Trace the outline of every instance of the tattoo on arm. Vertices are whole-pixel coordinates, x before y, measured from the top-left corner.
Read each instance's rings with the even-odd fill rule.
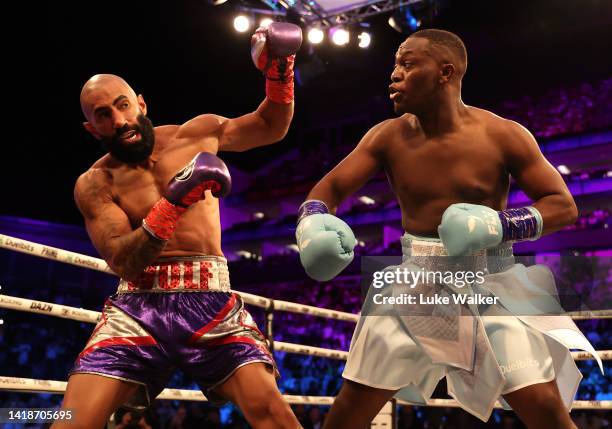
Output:
[[[113,239],[113,246],[115,249],[113,260],[113,264],[121,273],[122,277],[135,277],[157,259],[165,246],[166,242],[157,239],[148,234],[142,227],[130,233]]]
[[[145,268],[156,260],[162,251],[166,243],[152,237],[141,228],[133,230],[127,215],[113,200],[109,187],[104,181],[104,177],[89,175],[80,179],[75,190],[75,200],[85,219],[87,230],[95,247],[115,272],[124,279],[131,280],[136,278]]]

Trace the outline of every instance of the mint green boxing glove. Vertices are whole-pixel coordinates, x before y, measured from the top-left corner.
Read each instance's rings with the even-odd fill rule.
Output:
[[[533,207],[527,207],[504,210],[499,212],[485,206],[465,203],[450,205],[443,214],[441,223],[438,227],[438,232],[449,256],[465,256],[473,254],[483,249],[494,247],[506,241],[536,240],[541,236],[543,223],[539,211]]]
[[[356,244],[356,240],[350,227],[343,221],[335,216],[328,213],[328,208],[322,201],[314,200],[308,200],[300,206],[296,234],[296,238],[299,249],[301,263],[308,275],[318,281],[325,281],[330,280],[336,276],[353,260],[354,254],[353,250]]]

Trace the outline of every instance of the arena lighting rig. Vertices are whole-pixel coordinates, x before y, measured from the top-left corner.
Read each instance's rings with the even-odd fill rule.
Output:
[[[410,20],[411,16],[410,6],[428,7],[435,4],[430,0],[279,0],[259,0],[259,4],[251,6],[241,5],[236,7],[238,14],[234,19],[234,27],[236,31],[245,33],[260,25],[265,25],[264,20],[268,23],[274,20],[285,20],[299,25],[303,28],[306,40],[312,45],[316,45],[328,40],[337,46],[345,46],[355,40],[354,44],[360,48],[368,48],[374,36],[368,31],[369,24],[365,20],[373,16],[387,13],[392,14],[389,19],[389,25],[397,31],[409,33],[417,29],[420,23],[415,19]]]

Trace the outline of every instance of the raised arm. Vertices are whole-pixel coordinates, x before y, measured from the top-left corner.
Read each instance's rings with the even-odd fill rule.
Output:
[[[283,139],[287,133],[294,114],[294,76],[293,69],[295,54],[301,45],[302,37],[300,27],[287,23],[273,23],[267,28],[257,30],[252,39],[252,49],[251,54],[256,67],[263,72],[266,80],[266,96],[255,111],[235,118],[228,118],[211,114],[200,115],[182,125],[175,138],[193,141],[205,141],[214,135],[218,140],[218,150],[239,152],[275,143]]]
[[[231,119],[225,119],[222,124],[220,129],[219,146],[219,151],[228,151],[241,152],[254,148],[269,145],[277,142],[283,139],[287,133],[293,117],[294,109],[293,101],[286,104],[282,104],[276,103],[266,98],[255,111],[239,117]]]
[[[141,227],[133,231],[126,213],[118,205],[113,202],[109,183],[104,171],[95,169],[87,172],[80,177],[77,181],[74,192],[75,201],[84,218],[87,231],[95,247],[102,257],[117,274],[123,278],[129,280],[135,279],[144,268],[155,260],[160,254],[164,247],[166,242],[152,237]]]
[[[276,22],[271,24],[266,28],[259,28],[252,37],[252,45],[251,54],[254,64],[264,75],[266,79],[266,97],[256,111],[234,119],[228,119],[223,125],[219,142],[219,151],[243,151],[253,148],[268,145],[283,139],[287,132],[293,116],[294,108],[294,75],[293,71],[295,56],[301,45],[302,39],[301,28],[293,24]]]

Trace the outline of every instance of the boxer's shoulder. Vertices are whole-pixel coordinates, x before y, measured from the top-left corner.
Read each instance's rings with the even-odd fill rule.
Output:
[[[402,117],[396,118],[387,119],[375,125],[367,132],[366,137],[372,142],[383,142],[387,140],[391,137],[397,135],[398,131],[402,131],[406,126],[404,117],[408,115],[403,115]]]
[[[181,125],[167,126],[159,132],[159,140],[156,128],[156,151],[160,154],[165,154],[188,151],[193,154],[203,151],[214,153],[218,150],[219,140],[222,133],[224,124],[227,123],[228,119],[214,114],[202,114],[188,121]]]
[[[421,129],[420,124],[417,117],[414,114],[406,113],[401,116],[392,120],[388,126],[393,127],[393,131],[400,132],[407,137],[416,136],[421,134]]]
[[[107,168],[100,166],[95,167],[97,163],[88,170],[79,176],[76,182],[74,190],[74,197],[77,204],[81,210],[90,203],[94,201],[108,200],[112,200],[112,175]]]
[[[470,112],[479,124],[483,126],[486,132],[496,139],[500,139],[511,138],[527,131],[525,128],[513,120],[507,119],[487,110],[469,106]]]
[[[385,151],[395,145],[399,144],[403,144],[408,140],[421,136],[418,120],[413,114],[403,114],[402,116],[386,120],[373,127],[370,131],[372,134],[372,145],[381,150]]]
[[[357,146],[357,149],[365,150],[372,153],[377,153],[379,154],[384,153],[388,138],[391,135],[390,130],[390,123],[395,119],[388,119],[375,125],[367,131]]]
[[[112,183],[112,175],[108,169],[103,167],[92,167],[88,170],[80,175],[76,182],[76,185],[85,188],[106,186],[110,186]]]
[[[104,184],[112,185],[113,171],[125,165],[125,164],[117,160],[107,153],[92,164],[89,169],[82,174],[77,180],[77,184],[95,184],[97,185]]]
[[[178,125],[164,125],[160,126],[155,126],[155,132],[156,144],[165,142],[175,137],[181,126]]]
[[[219,136],[224,125],[228,120],[227,118],[213,114],[202,114],[182,124],[177,130],[174,138],[178,139],[189,138],[201,138],[201,136]]]
[[[531,133],[523,126],[519,123],[513,120],[504,118],[482,109],[479,109],[481,114],[487,135],[495,142],[496,146],[500,147],[505,152],[511,153],[528,149],[533,146],[537,146],[537,142]]]

